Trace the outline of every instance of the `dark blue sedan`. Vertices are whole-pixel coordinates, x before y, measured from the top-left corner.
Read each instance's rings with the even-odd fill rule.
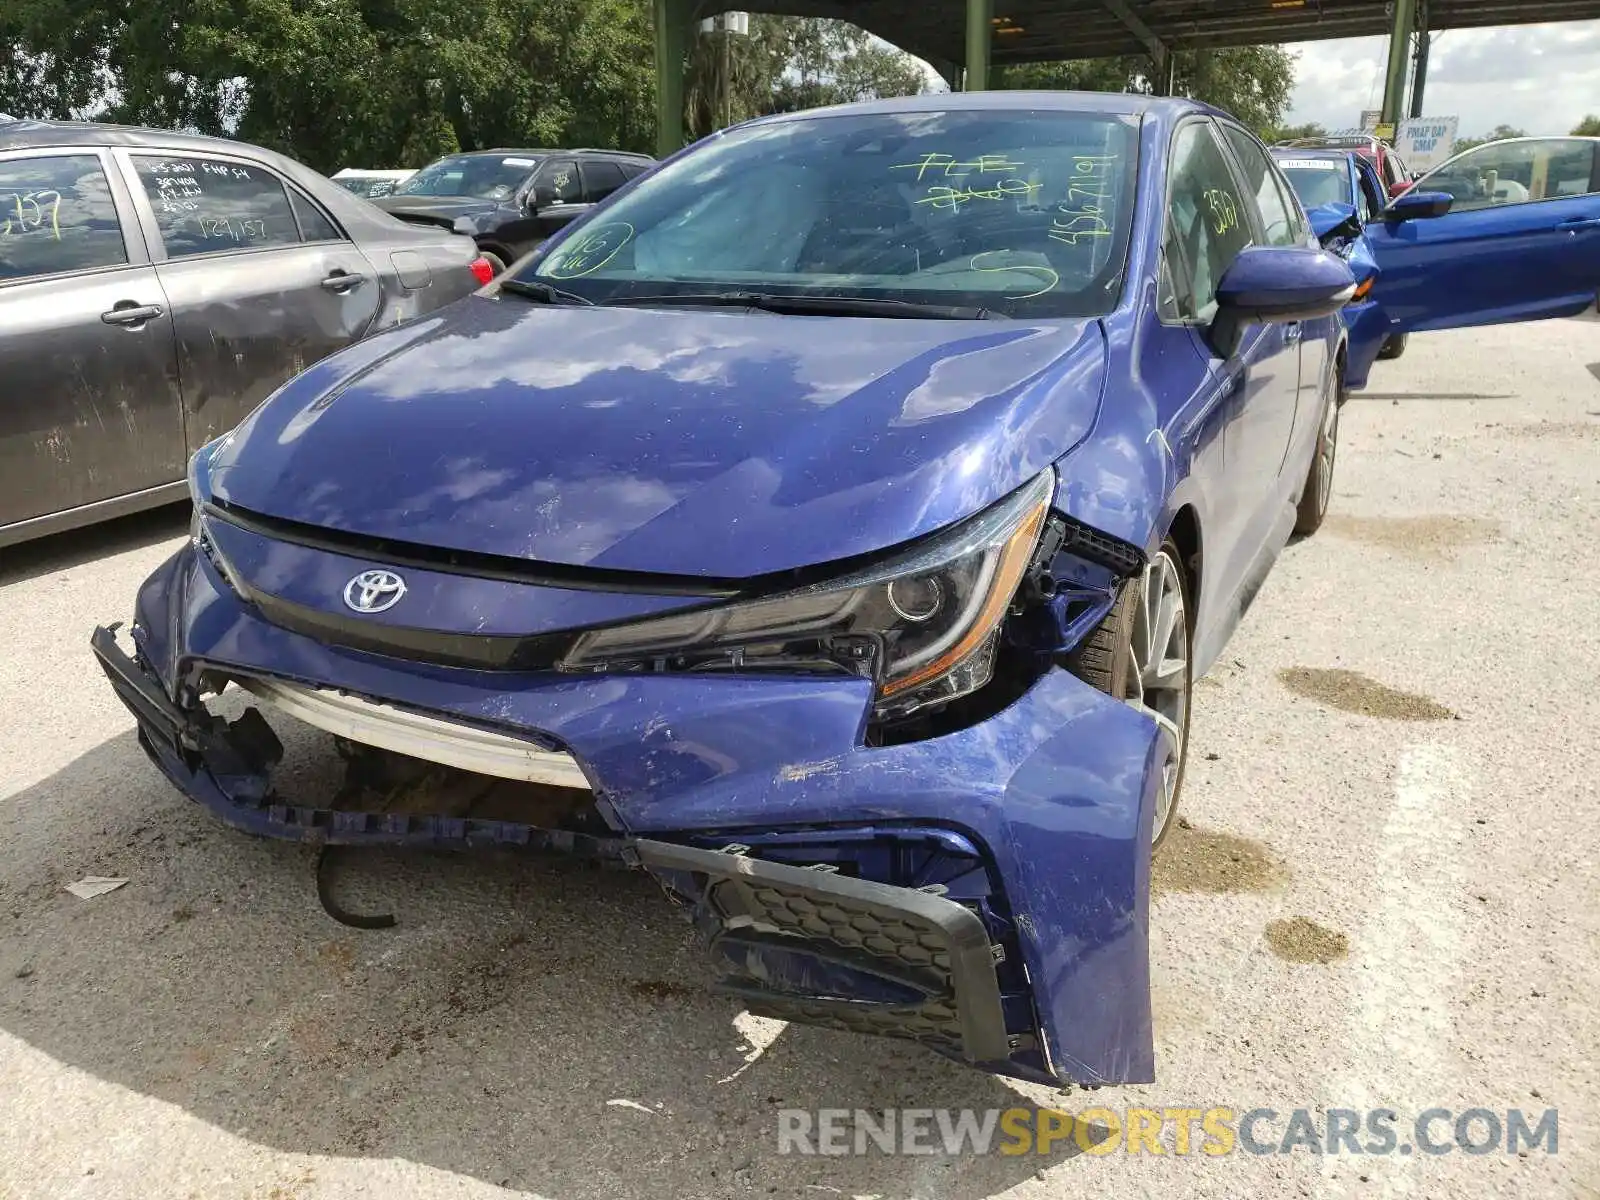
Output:
[[[1190,102],[1129,96],[1003,93],[924,96],[758,120],[711,137],[642,176],[479,294],[319,362],[192,460],[193,538],[140,589],[131,630],[98,629],[93,644],[156,764],[186,793],[240,830],[319,843],[511,844],[615,857],[652,873],[696,921],[724,987],[755,1013],[916,1041],[986,1070],[1042,1081],[1148,1081],[1153,1074],[1147,930],[1152,849],[1171,828],[1185,773],[1193,682],[1213,664],[1291,533],[1316,531],[1329,502],[1346,336],[1337,314],[1356,286],[1346,261],[1321,249],[1263,144],[1227,116]],[[347,774],[326,796],[286,763],[277,730],[308,724],[334,734]],[[235,687],[260,703],[228,719],[210,698]]]

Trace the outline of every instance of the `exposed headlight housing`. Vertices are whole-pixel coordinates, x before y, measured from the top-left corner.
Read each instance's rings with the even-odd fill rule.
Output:
[[[1054,474],[1047,471],[990,509],[942,534],[870,567],[819,584],[759,600],[739,601],[646,621],[593,630],[580,635],[557,666],[568,672],[637,671],[806,671],[852,674],[875,681],[878,719],[893,718],[976,691],[992,676],[1000,627],[1037,546],[1054,490]]]

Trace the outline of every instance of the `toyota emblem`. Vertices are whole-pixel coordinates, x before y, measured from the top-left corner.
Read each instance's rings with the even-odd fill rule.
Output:
[[[406,586],[402,577],[391,571],[374,569],[361,572],[348,581],[344,589],[343,596],[345,604],[353,611],[367,614],[383,612],[393,607],[405,594]]]

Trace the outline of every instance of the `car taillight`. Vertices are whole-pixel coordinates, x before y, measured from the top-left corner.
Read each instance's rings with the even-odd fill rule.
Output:
[[[495,274],[493,267],[487,259],[481,256],[474,259],[470,264],[470,270],[480,284],[487,284],[493,281]]]

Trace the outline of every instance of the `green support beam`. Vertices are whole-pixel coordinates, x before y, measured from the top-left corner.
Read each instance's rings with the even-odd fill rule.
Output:
[[[992,35],[992,23],[993,5],[992,0],[966,0],[966,22],[964,91],[979,91],[987,89]]]
[[[657,97],[657,156],[663,158],[684,146],[684,66],[693,0],[653,0]]]
[[[1382,107],[1381,125],[1388,127],[1387,136],[1393,137],[1404,114],[1407,70],[1416,20],[1417,0],[1392,0],[1393,9],[1384,97]]]

